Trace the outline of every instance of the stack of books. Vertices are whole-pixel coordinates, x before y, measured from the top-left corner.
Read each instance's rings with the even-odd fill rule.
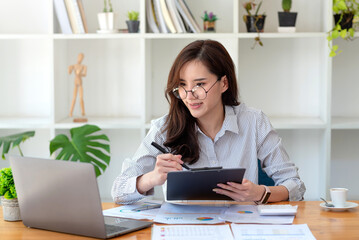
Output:
[[[184,32],[200,33],[201,29],[193,16],[188,6],[184,0],[146,0],[146,9],[147,21],[150,31],[154,33],[186,33]]]
[[[67,34],[73,34],[71,33],[77,34],[88,33],[88,29],[83,6],[82,0],[54,0],[54,5],[56,13],[60,26],[62,33]]]

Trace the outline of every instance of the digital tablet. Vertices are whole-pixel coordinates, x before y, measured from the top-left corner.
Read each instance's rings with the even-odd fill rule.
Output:
[[[212,190],[216,188],[218,183],[222,183],[233,182],[241,183],[245,172],[245,168],[233,168],[229,169],[200,170],[194,171],[181,171],[169,172],[167,178],[167,200],[171,201],[172,200],[234,200],[226,196],[216,193]]]

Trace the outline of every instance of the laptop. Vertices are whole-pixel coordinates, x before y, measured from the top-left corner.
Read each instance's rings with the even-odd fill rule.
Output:
[[[15,185],[17,191],[21,217],[24,225],[28,227],[73,234],[105,239],[121,235],[144,228],[151,226],[152,222],[106,217],[103,216],[100,197],[94,168],[91,164],[87,163],[45,159],[14,156],[8,156],[13,173]]]

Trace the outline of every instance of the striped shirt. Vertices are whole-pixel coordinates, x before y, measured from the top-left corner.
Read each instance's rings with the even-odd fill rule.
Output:
[[[203,133],[197,125],[196,128],[200,150],[199,161],[189,166],[194,168],[201,167],[210,167],[221,166],[224,168],[245,168],[246,170],[244,177],[256,184],[258,183],[258,168],[257,159],[259,159],[262,167],[266,174],[274,180],[276,186],[280,185],[284,186],[288,189],[290,201],[302,200],[306,189],[298,174],[298,169],[290,160],[282,144],[282,140],[272,126],[268,118],[262,111],[247,107],[243,102],[238,106],[225,106],[225,117],[222,127],[215,137],[214,141]],[[131,166],[124,170],[115,180],[112,187],[112,196],[115,202],[122,204],[127,204],[135,202],[149,195],[153,195],[153,189],[144,194],[140,194],[136,188],[136,183],[137,177],[154,170],[157,155],[161,153],[150,144],[154,141],[163,146],[166,138],[166,132],[162,132],[167,115],[157,119],[152,121],[151,127],[147,135],[142,142],[131,161]]]

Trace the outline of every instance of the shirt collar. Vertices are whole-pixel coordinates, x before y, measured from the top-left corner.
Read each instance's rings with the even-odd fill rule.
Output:
[[[225,118],[221,129],[217,135],[222,136],[225,132],[226,131],[230,131],[234,133],[239,134],[239,130],[236,113],[234,112],[234,108],[231,106],[225,105]],[[196,123],[195,126],[196,131],[201,133],[204,134],[198,126]]]

